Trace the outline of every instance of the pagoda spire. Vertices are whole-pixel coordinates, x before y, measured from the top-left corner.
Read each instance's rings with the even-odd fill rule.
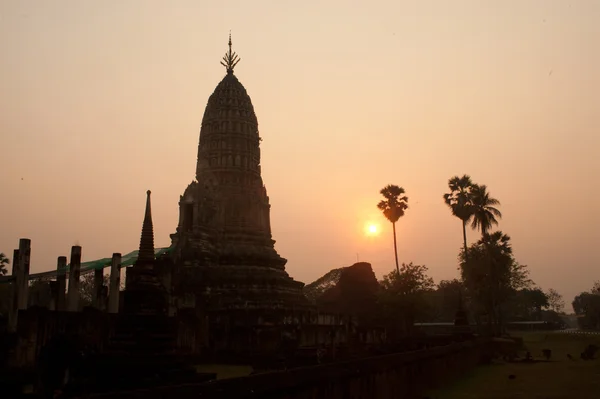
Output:
[[[228,74],[232,74],[234,68],[241,59],[238,56],[235,52],[232,52],[232,48],[231,31],[229,34],[229,40],[228,44],[229,48],[228,52],[225,55],[220,63],[226,68]]]
[[[138,256],[138,262],[142,261],[146,261],[150,262],[155,259],[153,227],[151,211],[151,203],[150,198],[151,192],[149,189],[147,192],[147,197],[145,213],[142,229],[140,244]]]

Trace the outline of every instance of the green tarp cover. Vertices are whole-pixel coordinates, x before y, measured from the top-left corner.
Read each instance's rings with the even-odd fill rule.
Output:
[[[81,274],[85,274],[98,269],[103,269],[111,266],[111,258],[104,258],[98,260],[83,262],[81,265]],[[137,259],[139,250],[136,250],[122,256],[121,261],[122,267],[132,266]],[[44,272],[31,274],[30,273],[29,280],[41,278],[55,277],[57,273],[56,269]],[[166,248],[159,248],[155,249],[155,256],[158,257],[166,253],[170,253],[172,251],[172,247],[168,247]],[[12,276],[4,276],[0,278],[0,283],[4,283],[12,281],[15,278]],[[69,269],[69,264],[67,267],[67,272]]]

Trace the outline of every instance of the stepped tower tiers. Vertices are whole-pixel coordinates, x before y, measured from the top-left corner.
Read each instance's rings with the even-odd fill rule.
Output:
[[[142,227],[138,257],[134,265],[126,271],[125,311],[129,313],[142,314],[165,314],[167,310],[167,295],[164,286],[160,280],[156,270],[153,225],[151,211],[151,190],[147,191],[145,212]]]
[[[182,267],[180,280],[186,295],[191,291],[195,294],[204,293],[213,308],[236,308],[242,304],[246,307],[282,306],[291,300],[296,301],[303,299],[302,283],[294,281],[285,271],[286,260],[276,252],[271,234],[269,200],[261,175],[258,122],[251,100],[244,87],[233,73],[234,68],[239,61],[237,54],[232,52],[230,35],[229,48],[221,63],[227,70],[226,75],[217,86],[209,99],[203,116],[199,140],[196,179],[187,188],[179,201],[180,215],[176,233],[171,235],[175,262]]]

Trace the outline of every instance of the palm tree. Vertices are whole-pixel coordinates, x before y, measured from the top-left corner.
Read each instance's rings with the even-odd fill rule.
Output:
[[[490,196],[486,185],[475,185],[472,190],[473,212],[473,217],[471,227],[474,229],[480,228],[483,237],[480,241],[489,253],[488,260],[491,279],[497,284],[499,279],[497,268],[497,263],[492,255],[495,249],[500,254],[509,254],[513,252],[508,245],[509,237],[500,232],[488,233],[493,226],[498,224],[497,218],[501,218],[503,214],[494,206],[501,205],[498,200]],[[498,334],[501,329],[502,321],[502,317],[500,311],[497,307],[497,293],[492,289],[490,295],[491,303],[490,322],[494,327],[494,333]]]
[[[10,262],[8,258],[6,257],[4,253],[0,253],[0,275],[6,275],[8,271],[7,268],[7,266]]]
[[[473,215],[472,196],[472,190],[474,185],[469,175],[463,175],[462,177],[456,176],[452,177],[448,182],[450,193],[444,194],[444,202],[450,207],[452,214],[462,221],[464,252],[466,256],[468,250],[466,232],[466,226]]]
[[[379,191],[385,199],[380,201],[377,206],[383,213],[386,218],[392,223],[393,228],[394,248],[396,268],[399,276],[400,273],[398,260],[397,247],[395,223],[404,215],[406,209],[408,209],[408,197],[405,196],[405,190],[401,187],[394,185],[388,185]]]
[[[461,276],[466,283],[477,302],[488,315],[488,326],[493,334],[500,334],[503,324],[503,317],[501,305],[506,303],[509,293],[528,285],[527,273],[514,260],[509,236],[500,231],[496,231],[485,235],[469,248],[469,260],[463,256],[461,260]]]
[[[501,213],[497,208],[493,207],[501,204],[497,199],[491,197],[488,191],[486,185],[479,185],[475,184],[472,188],[471,192],[472,196],[472,220],[471,227],[474,229],[480,229],[483,237],[487,235],[489,230],[495,225],[499,225],[497,219],[502,217]]]

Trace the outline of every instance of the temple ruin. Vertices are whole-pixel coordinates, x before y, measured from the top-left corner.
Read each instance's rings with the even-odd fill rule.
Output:
[[[195,180],[188,185],[179,201],[179,220],[176,231],[171,237],[176,272],[180,275],[178,308],[193,307],[198,301],[211,310],[255,310],[261,312],[268,309],[297,309],[308,305],[302,294],[303,283],[295,281],[285,272],[286,260],[276,252],[271,234],[269,198],[261,176],[260,153],[260,138],[257,119],[251,100],[244,87],[233,73],[239,58],[232,50],[231,36],[228,53],[223,57],[222,65],[226,67],[226,74],[209,98],[201,124]]]
[[[0,284],[11,284],[9,318],[0,318],[0,369],[4,374],[8,392],[23,392],[33,380],[42,381],[37,389],[52,395],[53,390],[70,388],[72,397],[89,393],[170,386],[174,390],[216,379],[216,373],[197,373],[196,365],[218,363],[251,364],[255,372],[314,364],[423,347],[422,341],[392,342],[379,320],[374,317],[378,284],[370,264],[360,263],[330,272],[309,287],[309,301],[303,292],[304,284],[291,278],[285,270],[286,260],[276,252],[270,226],[270,203],[261,173],[258,121],[250,97],[233,72],[240,58],[232,50],[231,36],[228,51],[221,62],[227,73],[209,97],[201,124],[195,178],[179,198],[179,221],[168,248],[155,248],[151,204],[151,191],[147,191],[139,249],[128,254],[114,253],[111,258],[82,263],[82,246],[72,246],[70,256],[58,256],[56,270],[30,275],[31,240],[22,238],[14,252],[12,276],[0,276]],[[317,381],[324,387],[333,367],[293,374],[279,387],[269,378],[250,378],[252,388],[242,387],[246,391],[309,387]],[[382,370],[397,370],[400,359],[384,366],[378,361],[366,362],[365,375],[382,375]],[[81,277],[93,275],[93,294],[85,302],[81,296]],[[461,347],[452,349],[453,353],[466,353],[470,362],[477,352]],[[42,288],[34,298],[29,295],[33,278]],[[435,338],[438,345],[452,343],[453,337]],[[121,286],[121,274],[125,270],[125,290]],[[110,277],[105,283],[105,269],[109,270]]]

